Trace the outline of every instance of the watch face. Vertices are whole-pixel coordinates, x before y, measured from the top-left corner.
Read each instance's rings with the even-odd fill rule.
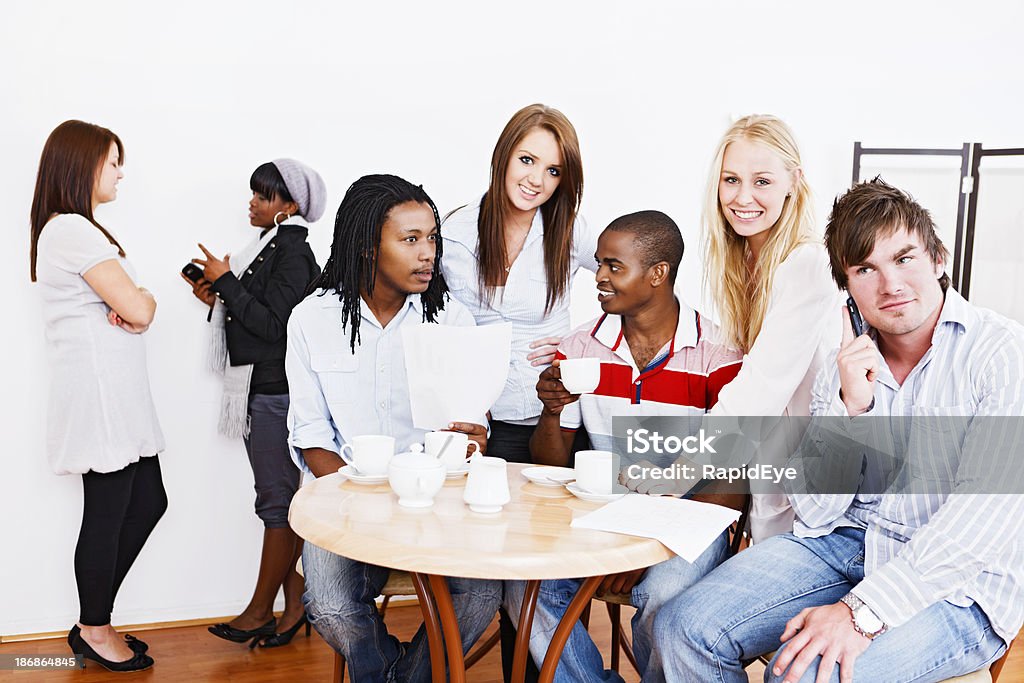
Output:
[[[881,619],[877,617],[866,605],[859,608],[856,613],[855,618],[857,626],[867,633],[872,634],[880,630],[884,625]]]

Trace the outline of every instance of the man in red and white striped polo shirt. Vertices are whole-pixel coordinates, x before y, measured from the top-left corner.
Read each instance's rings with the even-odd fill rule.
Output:
[[[531,453],[536,463],[568,466],[574,434],[581,424],[587,429],[593,449],[613,450],[612,416],[701,416],[716,403],[720,389],[735,377],[741,366],[742,354],[709,339],[712,323],[675,297],[673,287],[683,252],[683,240],[676,223],[659,211],[642,211],[618,218],[607,227],[599,238],[596,256],[599,266],[596,276],[603,316],[574,331],[559,346],[557,359],[598,357],[601,361],[600,383],[594,393],[572,396],[562,384],[557,363],[543,372],[536,386],[544,407],[531,442]],[[640,672],[661,666],[651,655],[651,624],[660,605],[697,581],[726,558],[727,545],[725,533],[692,564],[678,557],[646,569],[607,577],[597,592],[630,593],[637,611],[633,619],[633,650]],[[529,646],[535,660],[541,662],[553,631],[580,583],[575,578],[542,582]],[[573,630],[556,672],[556,680],[587,681],[621,680],[615,672],[604,671],[601,655],[583,627],[578,624]],[[506,582],[505,607],[517,622],[523,590],[523,582]],[[694,498],[741,508],[742,496],[699,494]]]

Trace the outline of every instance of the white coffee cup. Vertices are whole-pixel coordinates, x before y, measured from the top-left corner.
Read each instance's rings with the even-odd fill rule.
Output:
[[[600,359],[596,358],[576,358],[559,360],[559,367],[561,380],[567,391],[572,394],[581,394],[593,392],[599,385],[601,372]]]
[[[468,435],[460,432],[444,431],[427,432],[424,437],[425,449],[427,454],[436,458],[440,455],[440,460],[445,466],[449,472],[463,469],[467,464],[469,457],[479,452],[479,446],[475,441],[470,442]],[[474,451],[467,456],[467,449]],[[447,448],[444,443],[448,443]]]
[[[616,454],[608,451],[592,450],[584,450],[576,453],[575,458],[576,485],[585,491],[596,494],[611,494],[618,480],[619,458]]]
[[[352,438],[350,442],[343,445],[340,454],[343,460],[355,469],[358,474],[370,476],[379,476],[387,473],[390,460],[394,454],[395,440],[392,436],[378,435],[361,435]],[[350,456],[346,457],[346,449],[350,452]]]
[[[501,508],[510,501],[510,492],[508,484],[507,463],[503,458],[485,456],[475,453],[470,461],[470,466],[463,498],[472,511],[480,513],[495,513],[500,512]]]

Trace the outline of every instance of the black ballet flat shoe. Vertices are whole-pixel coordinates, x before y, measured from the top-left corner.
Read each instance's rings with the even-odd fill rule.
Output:
[[[276,632],[276,617],[272,619],[256,629],[246,630],[237,629],[226,623],[219,623],[213,626],[208,627],[208,631],[214,635],[223,639],[238,643],[243,643],[250,640],[250,649],[254,648],[262,638],[274,636]]]
[[[149,647],[147,643],[130,634],[124,634],[124,639],[132,651],[138,654],[144,654],[148,651]],[[79,626],[75,624],[68,633],[67,640],[69,647],[71,647],[73,639],[79,636],[81,631]]]
[[[93,660],[111,672],[133,672],[148,669],[154,665],[154,659],[146,654],[136,652],[130,660],[116,662],[106,659],[97,654],[78,632],[71,640],[71,648],[74,653],[80,655],[86,660]]]
[[[306,637],[310,637],[311,626],[306,615],[304,613],[302,618],[286,631],[273,634],[273,635],[263,638],[259,645],[264,648],[283,646],[289,644],[300,628],[305,624],[305,633]]]

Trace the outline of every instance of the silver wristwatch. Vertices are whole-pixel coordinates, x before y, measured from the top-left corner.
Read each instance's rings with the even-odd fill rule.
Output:
[[[888,626],[858,597],[851,592],[840,598],[842,602],[850,608],[853,625],[857,632],[871,640],[888,630]]]

